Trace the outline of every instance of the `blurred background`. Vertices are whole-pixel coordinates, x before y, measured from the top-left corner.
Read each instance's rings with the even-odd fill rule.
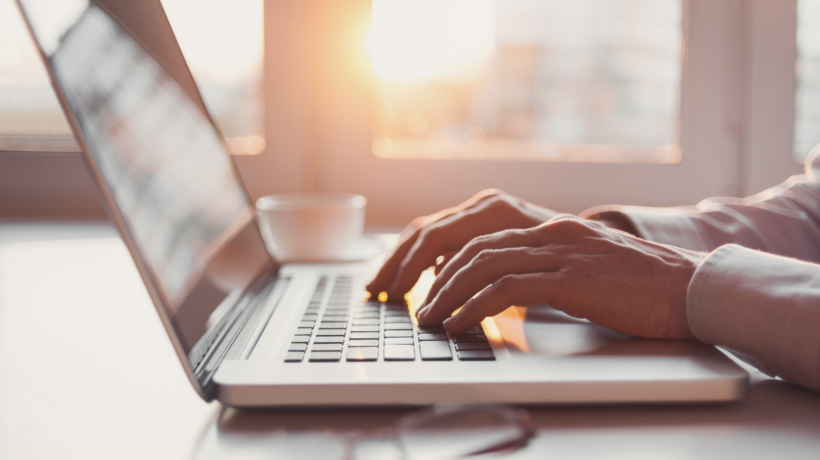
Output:
[[[571,212],[606,202],[658,205],[688,204],[711,195],[748,195],[798,173],[805,154],[820,138],[820,0],[718,0],[370,0],[289,2],[285,0],[161,0],[208,109],[221,130],[253,198],[279,191],[316,190],[360,192],[370,199],[369,225],[400,226],[413,217],[459,202],[483,188],[498,187],[544,205]],[[53,214],[102,215],[94,190],[77,154],[78,149],[13,0],[0,0],[0,175],[0,213],[7,215]]]

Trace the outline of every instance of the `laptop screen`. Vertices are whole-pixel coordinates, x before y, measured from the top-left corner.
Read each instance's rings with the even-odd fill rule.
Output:
[[[84,0],[21,0],[20,4],[36,39],[45,55],[64,103],[69,107],[75,127],[98,176],[137,256],[138,263],[171,323],[187,356],[209,326],[210,314],[229,293],[244,289],[273,263],[265,253],[261,262],[258,255],[265,252],[253,219],[254,213],[220,135],[206,114],[161,63],[97,3]],[[233,244],[253,253],[254,260],[245,260],[240,271],[213,266],[216,259],[237,266],[236,257],[226,257],[221,253],[244,234],[245,243]]]

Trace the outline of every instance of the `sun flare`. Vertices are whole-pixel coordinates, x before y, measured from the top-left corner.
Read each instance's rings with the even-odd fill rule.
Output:
[[[421,81],[436,78],[457,79],[468,78],[488,65],[494,49],[494,0],[373,0],[372,23],[368,44],[374,73],[380,79],[388,81]]]

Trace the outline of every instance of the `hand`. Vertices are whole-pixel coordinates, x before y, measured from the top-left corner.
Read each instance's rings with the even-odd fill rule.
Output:
[[[637,337],[654,338],[693,338],[686,319],[686,293],[691,278],[706,254],[651,242],[609,228],[599,223],[562,215],[532,229],[503,231],[473,239],[444,268],[433,284],[424,305],[417,314],[419,323],[426,325],[443,324],[449,333],[465,332],[476,326],[486,317],[496,315],[511,306],[528,306],[546,303],[574,317],[587,319],[602,326]],[[451,317],[451,313],[463,305],[459,313]]]
[[[481,192],[459,205],[428,216],[415,219],[401,234],[396,248],[366,289],[373,295],[387,290],[389,298],[400,298],[414,286],[422,272],[435,264],[439,256],[444,256],[444,261],[437,266],[437,272],[447,264],[450,258],[475,237],[508,229],[525,228],[534,227],[559,214],[558,213],[527,202],[496,189],[490,189]]]

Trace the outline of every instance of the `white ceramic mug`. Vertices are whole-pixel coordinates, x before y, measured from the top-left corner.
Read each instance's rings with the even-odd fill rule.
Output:
[[[331,261],[344,260],[346,250],[363,234],[366,203],[366,198],[360,195],[343,193],[288,193],[260,197],[256,203],[262,234],[270,252],[279,260],[291,262]]]

